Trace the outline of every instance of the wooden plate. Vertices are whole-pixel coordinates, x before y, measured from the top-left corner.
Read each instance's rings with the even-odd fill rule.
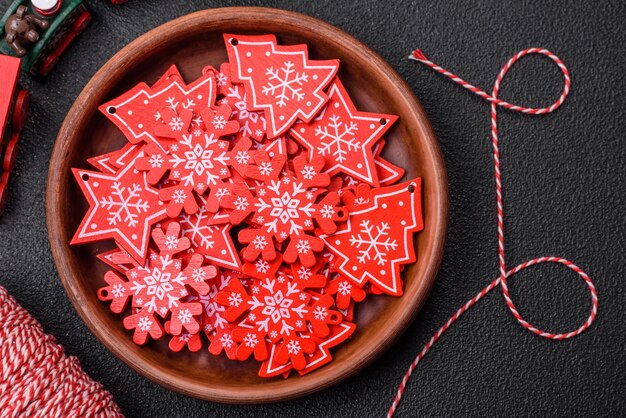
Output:
[[[393,69],[371,50],[349,35],[326,23],[300,14],[264,8],[226,8],[202,11],[176,19],[145,34],[117,53],[88,83],[70,110],[60,130],[51,160],[47,193],[47,217],[50,242],[61,280],[78,313],[98,339],[115,355],[142,375],[159,384],[187,395],[213,401],[232,403],[259,403],[291,399],[329,387],[357,372],[387,349],[412,320],[427,297],[440,264],[446,232],[448,199],[445,170],[434,134],[423,110],[407,85]],[[257,377],[259,364],[253,361],[242,363],[211,355],[204,349],[199,353],[171,353],[164,338],[140,348],[132,342],[131,333],[123,328],[121,318],[111,313],[107,304],[100,302],[96,296],[96,290],[104,284],[103,275],[108,268],[96,259],[95,254],[112,247],[108,242],[70,248],[69,243],[87,209],[87,204],[70,172],[70,167],[86,167],[86,158],[121,148],[125,140],[116,127],[97,111],[98,105],[120,94],[140,81],[153,82],[173,63],[177,64],[185,78],[191,80],[200,75],[202,67],[208,64],[216,67],[227,59],[222,37],[223,32],[240,33],[275,33],[282,44],[307,43],[312,59],[341,59],[340,76],[359,109],[400,115],[400,120],[388,134],[384,157],[407,170],[407,178],[422,176],[425,227],[416,240],[418,261],[404,270],[405,294],[400,298],[381,296],[370,297],[355,309],[358,327],[353,338],[334,349],[331,363],[303,377],[264,379]]]

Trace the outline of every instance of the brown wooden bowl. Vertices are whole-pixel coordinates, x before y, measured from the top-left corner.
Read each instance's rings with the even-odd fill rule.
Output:
[[[354,38],[329,24],[301,14],[264,8],[224,8],[197,12],[167,23],[147,33],[125,47],[100,69],[83,90],[70,110],[60,130],[51,159],[47,192],[47,218],[50,243],[62,282],[76,310],[97,338],[115,355],[142,375],[163,386],[193,397],[226,403],[260,403],[291,399],[329,387],[357,372],[388,348],[413,319],[427,297],[441,261],[446,232],[448,203],[446,174],[436,139],[422,107],[399,75],[375,53]],[[87,204],[71,174],[70,167],[87,167],[86,158],[121,148],[125,140],[122,133],[96,110],[100,104],[117,96],[140,81],[153,82],[173,63],[177,64],[183,75],[189,80],[199,76],[203,67],[209,64],[217,67],[227,59],[222,37],[223,32],[238,33],[275,33],[282,44],[307,43],[312,59],[341,59],[340,76],[359,109],[400,115],[400,119],[388,134],[384,157],[407,170],[407,178],[423,177],[423,207],[425,227],[416,240],[418,261],[404,270],[405,292],[403,297],[371,296],[357,306],[355,320],[359,327],[353,337],[333,350],[333,362],[303,377],[264,379],[257,376],[259,364],[253,361],[242,363],[211,355],[204,349],[198,353],[171,353],[164,338],[141,347],[134,344],[130,332],[123,328],[121,317],[111,313],[107,304],[99,302],[95,291],[104,284],[103,276],[108,267],[96,259],[95,254],[112,247],[107,242],[75,247],[68,245],[87,209]]]

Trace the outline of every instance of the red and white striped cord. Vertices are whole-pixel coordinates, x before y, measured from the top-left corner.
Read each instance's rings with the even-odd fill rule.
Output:
[[[461,316],[493,289],[500,285],[507,306],[517,321],[525,328],[542,337],[555,340],[561,340],[574,337],[585,331],[593,322],[597,313],[598,299],[595,287],[592,281],[586,273],[572,262],[559,257],[539,257],[523,263],[512,269],[507,271],[505,260],[504,216],[502,192],[497,117],[497,110],[498,106],[514,111],[534,115],[539,115],[553,112],[562,105],[569,93],[571,83],[569,71],[558,57],[546,49],[530,48],[520,52],[510,59],[502,69],[498,75],[491,95],[465,81],[456,75],[446,70],[427,59],[420,50],[415,50],[409,58],[422,63],[442,74],[461,86],[491,103],[491,127],[497,201],[499,276],[477,294],[458,310],[437,332],[427,343],[411,364],[400,384],[393,402],[387,414],[389,418],[393,416],[404,392],[408,381],[416,367],[437,341]],[[592,304],[590,313],[586,321],[577,329],[570,332],[557,334],[543,331],[537,328],[525,320],[518,311],[510,296],[507,279],[527,267],[547,262],[558,263],[562,264],[578,274],[584,281],[590,291]],[[564,78],[564,86],[563,91],[558,100],[548,107],[540,108],[528,108],[520,106],[498,99],[498,94],[502,80],[513,65],[520,59],[531,54],[540,54],[552,60],[560,69]]]
[[[62,347],[56,343],[51,335],[45,334],[40,324],[8,294],[7,290],[0,285],[0,417],[86,417],[113,418],[124,417],[109,392],[103,389],[101,384],[92,380],[81,368],[78,359],[72,356],[66,356]]]

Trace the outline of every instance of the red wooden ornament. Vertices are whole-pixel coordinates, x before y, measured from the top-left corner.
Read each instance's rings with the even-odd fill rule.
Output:
[[[400,272],[401,265],[415,261],[413,234],[423,228],[421,208],[421,179],[418,178],[405,183],[371,190],[371,202],[350,213],[348,220],[335,234],[322,237],[327,247],[335,256],[333,263],[334,269],[360,287],[369,282],[375,285],[387,294],[398,296],[402,295]]]
[[[231,66],[231,78],[233,83],[244,83],[248,109],[265,111],[267,122],[267,136],[271,139],[279,136],[288,130],[297,119],[309,122],[321,109],[328,99],[323,90],[330,82],[338,71],[339,60],[316,61],[308,59],[307,45],[278,46],[274,35],[252,36],[225,34],[224,38]]]
[[[361,112],[356,109],[340,80],[336,77],[329,89],[329,99],[328,103],[319,116],[308,124],[298,123],[288,132],[308,150],[309,158],[319,155],[323,156],[327,159],[326,172],[332,175],[339,173],[345,173],[352,176],[356,179],[375,186],[379,186],[372,147],[382,137],[398,118],[397,116],[384,114]]]
[[[216,95],[215,80],[213,73],[209,71],[190,84],[185,84],[179,76],[172,76],[171,69],[152,87],[144,83],[140,83],[130,90],[118,97],[100,106],[99,110],[124,133],[129,142],[136,143],[143,141],[147,143],[154,142],[159,143],[152,130],[152,121],[161,121],[161,112],[163,108],[168,108],[173,111],[178,112],[188,110],[199,116],[202,109],[210,107],[214,104]]]
[[[253,138],[258,141],[261,141],[265,135],[267,127],[266,120],[263,112],[249,110],[247,106],[247,96],[243,85],[239,84],[232,84],[230,76],[230,63],[223,63],[220,67],[220,71],[215,74],[218,94],[225,96],[217,102],[220,104],[228,104],[233,110],[233,119],[239,122],[240,127],[239,130],[242,136],[247,136]]]
[[[143,264],[148,248],[151,226],[167,216],[165,206],[160,202],[157,190],[148,184],[146,174],[134,169],[134,164],[129,164],[115,174],[109,174],[80,169],[73,169],[73,173],[90,206],[89,210],[85,216],[71,242],[72,245],[86,243],[108,239],[114,239],[120,248],[129,253],[138,264]],[[136,158],[142,157],[144,153],[139,153]]]

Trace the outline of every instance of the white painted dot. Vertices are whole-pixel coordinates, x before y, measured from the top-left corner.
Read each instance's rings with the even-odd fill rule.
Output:
[[[385,203],[384,203],[381,205],[383,209],[386,209],[388,205]]]
[[[336,240],[335,244],[336,242],[336,245],[340,245],[341,243],[341,241],[340,240]]]
[[[133,169],[133,173],[136,174],[140,173],[139,172],[137,169]]]
[[[340,105],[337,101],[335,104],[334,102],[334,107],[337,108],[341,107],[340,106]]]
[[[253,69],[252,71],[252,68],[248,68],[247,71],[248,73],[252,73]]]
[[[385,275],[386,273],[386,271],[384,270],[380,270],[380,275]]]
[[[309,101],[307,101],[306,105],[309,106],[311,106],[313,104]]]
[[[270,52],[268,50],[265,54],[266,56],[270,56]]]
[[[363,167],[362,163],[358,163],[357,166],[357,168],[361,169]]]
[[[100,184],[96,181],[92,183],[92,186],[95,188],[97,188],[99,185]]]
[[[128,112],[128,115],[132,115],[133,114],[132,110],[128,110],[127,114]]]
[[[161,200],[160,202],[159,200],[158,205],[162,206],[164,204]]]
[[[318,78],[318,75],[316,74],[314,74],[312,78],[315,80],[319,79]]]
[[[224,248],[221,252],[222,255],[226,255],[227,252]]]
[[[247,57],[251,57],[252,55],[252,53],[251,52],[247,52],[246,55]]]
[[[285,119],[284,115],[282,115],[278,118],[281,120],[284,120]]]
[[[95,229],[93,230],[97,229],[97,224],[95,223],[93,223],[90,225],[91,229]]]
[[[301,128],[300,131],[302,133],[306,132],[305,131],[305,128]]]
[[[369,127],[371,129],[375,129],[375,125],[374,124],[370,124]]]
[[[404,220],[402,220],[401,223],[401,225],[404,225],[402,226],[406,225],[406,221]]]
[[[139,129],[142,129],[143,128],[143,124],[140,123],[138,126]]]
[[[139,237],[135,234],[132,234],[131,238],[134,240],[135,240]]]
[[[274,157],[275,153],[274,152],[270,152],[269,155],[270,157]]]
[[[147,99],[142,102],[147,105],[149,102]]]
[[[353,266],[352,269],[354,271],[358,270],[357,269],[357,266]]]

